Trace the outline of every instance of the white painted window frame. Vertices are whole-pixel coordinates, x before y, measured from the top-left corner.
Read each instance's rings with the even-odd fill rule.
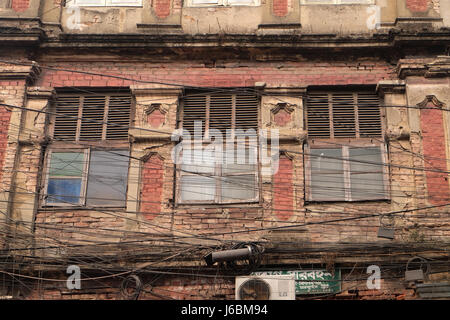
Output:
[[[369,142],[371,139],[362,139],[368,142],[359,141],[350,143],[350,145],[345,145],[337,146],[339,145],[330,146],[326,141],[323,145],[318,139],[318,145],[314,145],[314,142],[305,145],[305,180],[305,187],[306,199],[310,202],[348,202],[359,201],[357,202],[366,201],[385,201],[391,199],[390,190],[388,149],[386,143],[380,142]],[[384,197],[363,199],[353,199],[351,193],[351,174],[350,163],[351,159],[349,156],[349,148],[380,148],[382,162]],[[344,183],[345,187],[345,193],[344,198],[314,198],[312,191],[312,175],[310,150],[317,148],[341,149],[342,154]]]
[[[367,5],[371,5],[375,4],[375,0],[301,0],[301,4],[304,5],[331,5],[329,4],[336,5],[343,5],[356,4]]]
[[[261,0],[248,0],[248,2],[244,3],[233,3],[233,0],[217,0],[216,2],[212,3],[208,3],[207,0],[203,3],[194,3],[194,0],[186,0],[186,6],[189,7],[201,7],[222,6],[260,6],[261,4]]]
[[[128,2],[130,3],[122,2],[119,0],[96,0],[95,3],[82,3],[85,1],[81,0],[66,0],[66,7],[74,8],[75,7],[142,7],[143,5],[143,0],[135,0]]]

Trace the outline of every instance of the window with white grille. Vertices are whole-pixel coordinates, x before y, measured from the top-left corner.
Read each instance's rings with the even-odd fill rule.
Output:
[[[66,2],[66,7],[106,7],[111,7],[130,6],[134,6],[141,7],[142,5],[142,0],[72,0]]]
[[[260,0],[187,0],[186,2],[186,6],[191,7],[195,7],[216,6],[258,6],[262,3],[261,2]]]
[[[306,125],[308,133],[308,140],[305,150],[305,182],[308,201],[348,201],[379,200],[388,199],[388,186],[387,151],[383,138],[383,123],[379,97],[374,93],[369,91],[353,92],[349,91],[335,92],[317,92],[311,91],[306,98]]]
[[[301,3],[302,4],[374,4],[375,2],[375,0],[302,0]]]

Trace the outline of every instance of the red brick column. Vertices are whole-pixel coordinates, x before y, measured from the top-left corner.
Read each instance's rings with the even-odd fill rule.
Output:
[[[443,118],[443,111],[434,109],[421,109],[421,122],[424,158],[425,160],[424,164],[425,168],[432,170],[438,170],[447,171],[446,158],[446,145]],[[434,205],[444,204],[449,202],[449,191],[448,174],[430,171],[426,171],[426,175],[428,195],[429,202]],[[430,102],[425,106],[428,108],[436,108],[436,106]]]
[[[276,215],[279,220],[288,220],[293,214],[294,207],[293,204],[293,161],[285,156],[281,156],[279,160],[279,167],[276,173],[273,178],[273,207]]]
[[[273,13],[275,16],[282,17],[286,16],[288,13],[288,0],[273,0]]]
[[[409,10],[413,12],[425,12],[429,9],[430,5],[430,0],[406,0],[406,5]]]
[[[153,5],[154,11],[158,18],[165,18],[170,15],[170,12],[171,0],[154,0]]]
[[[152,155],[144,164],[142,172],[141,203],[140,210],[144,215],[145,219],[151,220],[155,218],[161,211],[161,206],[163,187],[163,160],[157,155]]]
[[[11,6],[14,11],[18,12],[22,12],[28,9],[29,8],[29,4],[30,0],[12,0],[12,2]]]

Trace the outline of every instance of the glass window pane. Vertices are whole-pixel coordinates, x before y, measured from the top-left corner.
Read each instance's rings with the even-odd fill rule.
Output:
[[[181,170],[190,173],[196,173],[207,174],[211,175],[214,174],[216,164],[216,160],[213,156],[209,156],[206,152],[204,153],[201,151],[192,150],[191,154],[187,153],[183,155],[182,160]]]
[[[192,4],[194,5],[209,4],[218,4],[218,0],[192,0]]]
[[[86,200],[87,205],[120,206],[125,206],[128,175],[129,150],[114,150],[110,152],[106,151],[91,151],[91,158],[90,160],[87,193]]]
[[[345,200],[345,188],[343,166],[342,153],[341,149],[311,149],[310,153],[311,155],[311,192],[313,200],[321,200],[325,201],[330,200]]]
[[[226,154],[225,152],[224,164],[222,167],[222,171],[223,175],[233,174],[238,173],[251,173],[256,171],[257,165],[256,167],[257,161],[257,154],[256,149],[252,148],[246,149],[241,150],[237,148],[232,152],[227,150]]]
[[[216,183],[215,178],[211,177],[206,177],[198,175],[182,175],[181,178],[181,184],[180,182],[181,190],[181,201],[211,201],[215,200],[216,188]]]
[[[80,204],[80,198],[82,179],[65,178],[50,178],[48,182],[47,193],[47,198],[46,202],[49,204],[54,203]]]
[[[60,176],[81,177],[83,172],[84,164],[84,152],[52,152],[51,155],[50,168],[49,173],[52,177],[56,176]]]
[[[228,0],[227,2],[230,4],[253,4],[253,0]]]
[[[255,199],[256,195],[256,183],[254,175],[241,175],[239,176],[231,176],[222,178],[222,182],[221,186],[222,188],[221,192],[222,196],[222,201],[234,201],[251,200]]]
[[[385,198],[383,175],[382,155],[379,147],[370,147],[368,148],[349,148],[349,154],[350,160],[375,163],[375,164],[350,161],[351,194],[353,200],[361,200],[380,199]]]

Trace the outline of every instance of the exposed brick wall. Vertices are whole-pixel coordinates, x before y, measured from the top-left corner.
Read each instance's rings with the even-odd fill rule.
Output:
[[[141,211],[146,219],[151,220],[161,211],[161,205],[163,189],[163,171],[164,173],[163,161],[160,157],[156,155],[152,155],[145,163],[143,167],[142,174],[141,199]]]
[[[279,160],[279,167],[277,172],[273,178],[273,208],[277,217],[281,220],[287,220],[292,216],[294,207],[293,204],[293,165],[292,160],[282,155]]]
[[[288,0],[273,0],[273,13],[275,16],[282,17],[286,16],[288,13]]]
[[[425,160],[424,164],[427,169],[447,171],[446,158],[445,132],[443,120],[443,114],[442,110],[430,109],[422,109],[420,117],[423,141],[423,152]],[[449,190],[448,175],[444,173],[428,171],[426,173],[428,196],[430,203],[435,204],[444,204],[449,202]],[[432,108],[436,108],[433,103],[430,102],[427,107]]]
[[[154,11],[158,18],[165,18],[170,15],[171,0],[153,0],[153,7]]]
[[[235,300],[235,279],[231,277],[223,277],[219,275],[215,277],[165,275],[155,281],[153,277],[146,277],[141,275],[140,278],[145,288],[139,295],[139,300],[159,300],[163,299],[188,300],[205,300],[209,299],[222,300]],[[123,300],[127,299],[121,294],[121,280],[106,279],[93,281],[82,281],[81,289],[67,290],[64,280],[58,283],[40,282],[29,286],[32,290],[23,296],[28,300],[36,300],[40,299],[49,300]],[[381,290],[369,290],[365,281],[361,281],[361,275],[358,281],[352,281],[347,278],[352,274],[344,273],[341,278],[348,280],[342,283],[342,292],[336,295],[326,295],[321,299],[345,300],[349,299],[368,300],[401,300],[418,299],[414,289],[406,287],[404,283],[394,280],[381,280]],[[296,300],[309,299],[312,297],[298,295]],[[49,278],[60,278],[56,274],[46,276]]]
[[[12,0],[12,2],[11,6],[14,11],[18,12],[22,12],[28,9],[29,8],[29,4],[30,0]]]
[[[8,135],[9,124],[11,115],[11,112],[4,107],[0,105],[0,182],[2,178],[3,168],[3,164],[5,159]],[[0,85],[1,87],[1,83],[0,81]]]
[[[413,12],[423,12],[427,11],[430,7],[430,0],[406,0],[406,2],[407,8]]]
[[[208,277],[200,277],[194,276],[166,276],[162,277],[156,281],[151,277],[140,276],[145,289],[139,296],[139,300],[159,300],[163,299],[190,300],[221,299],[234,300],[234,278]],[[81,289],[68,290],[64,281],[58,283],[36,284],[29,293],[26,294],[24,298],[28,300],[36,300],[40,299],[51,300],[123,300],[127,299],[121,293],[121,281],[108,279],[91,282],[82,280]],[[49,275],[49,277],[59,278],[59,275]],[[151,283],[151,288],[146,284]]]
[[[9,131],[8,133],[10,120],[13,112],[19,112],[19,110],[13,108],[8,112],[4,107],[0,106],[0,183],[6,183],[8,184],[9,179],[12,174],[12,168],[14,164],[14,158],[16,151],[16,145],[8,145],[7,141],[8,139]],[[14,106],[22,106],[23,102],[25,87],[25,80],[0,80],[0,102]],[[12,73],[16,68],[10,68]],[[3,186],[0,184],[0,188]]]
[[[94,72],[148,81],[161,81],[194,86],[215,86],[219,87],[254,86],[255,82],[265,82],[268,86],[282,84],[295,86],[320,85],[377,84],[380,80],[396,78],[392,66],[384,62],[375,60],[373,61],[354,62],[346,61],[314,62],[288,62],[278,63],[270,62],[264,63],[250,62],[241,67],[238,63],[222,68],[206,68],[203,61],[187,61],[175,63],[163,63],[159,64],[145,63],[133,65],[117,62],[106,65],[99,63],[70,64],[72,63],[51,64],[54,67],[59,67],[89,72]],[[90,86],[94,87],[113,86],[128,86],[135,83],[131,81],[112,78],[108,77],[60,71],[45,70],[38,85],[55,87],[74,86]]]

